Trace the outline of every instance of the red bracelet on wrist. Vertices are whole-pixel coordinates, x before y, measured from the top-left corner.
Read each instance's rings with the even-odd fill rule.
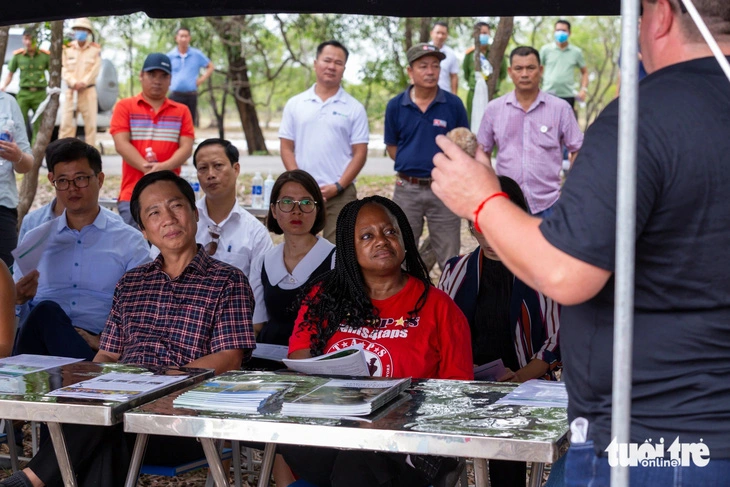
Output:
[[[504,192],[497,192],[484,199],[474,212],[474,219],[473,217],[474,228],[477,232],[482,233],[480,228],[478,224],[478,218],[479,214],[485,205],[492,199],[496,197],[504,197],[509,199],[509,196]]]

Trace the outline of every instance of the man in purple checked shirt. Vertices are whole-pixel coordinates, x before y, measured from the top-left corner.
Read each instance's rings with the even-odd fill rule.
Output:
[[[489,102],[482,120],[477,137],[491,163],[491,153],[496,144],[498,149],[495,172],[513,179],[521,186],[532,215],[547,216],[560,195],[562,159],[562,145],[568,146],[571,164],[583,142],[583,136],[569,104],[563,100],[540,90],[540,83],[543,72],[538,51],[532,47],[520,46],[511,51],[508,72],[515,85],[515,90]]]

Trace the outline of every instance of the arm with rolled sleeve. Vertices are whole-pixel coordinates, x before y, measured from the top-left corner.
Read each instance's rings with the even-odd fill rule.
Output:
[[[583,143],[584,135],[580,128],[571,108],[566,102],[565,104],[561,104],[561,126],[560,128],[562,141],[571,153],[577,153],[581,148]]]

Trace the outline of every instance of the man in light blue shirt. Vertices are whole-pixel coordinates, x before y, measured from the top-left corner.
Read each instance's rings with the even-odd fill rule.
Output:
[[[210,59],[199,50],[190,46],[190,30],[185,27],[179,27],[175,38],[177,47],[168,52],[172,65],[172,76],[169,95],[170,99],[188,106],[193,119],[194,126],[198,127],[197,104],[197,87],[209,78],[214,70],[214,66]],[[201,68],[205,68],[204,73],[199,77]]]
[[[150,260],[148,245],[139,231],[127,225],[118,217],[109,215],[98,204],[99,191],[105,177],[101,169],[101,156],[95,148],[77,139],[65,138],[52,143],[46,151],[49,179],[56,188],[56,198],[66,208],[59,217],[42,224],[26,234],[23,241],[45,240],[45,248],[36,269],[24,275],[17,261],[15,266],[16,292],[17,304],[30,303],[30,311],[19,332],[15,352],[73,357],[92,360],[98,349],[98,336],[102,331],[109,313],[116,284],[125,272]]]

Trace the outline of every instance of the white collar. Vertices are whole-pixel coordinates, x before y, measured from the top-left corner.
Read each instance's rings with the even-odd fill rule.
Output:
[[[227,216],[221,222],[218,226],[222,227],[231,219],[240,221],[242,214],[245,210],[241,208],[237,199],[233,207]],[[207,221],[212,222],[207,210],[206,199],[207,197],[204,195],[201,199],[196,202],[196,206],[198,210],[201,217]]]
[[[335,246],[327,240],[318,236],[318,240],[302,260],[297,265],[291,274],[298,282],[304,283],[312,273],[323,261]],[[283,280],[289,273],[286,268],[283,255],[284,243],[278,245],[270,251],[265,254],[264,263],[269,280],[272,285],[275,285]]]

